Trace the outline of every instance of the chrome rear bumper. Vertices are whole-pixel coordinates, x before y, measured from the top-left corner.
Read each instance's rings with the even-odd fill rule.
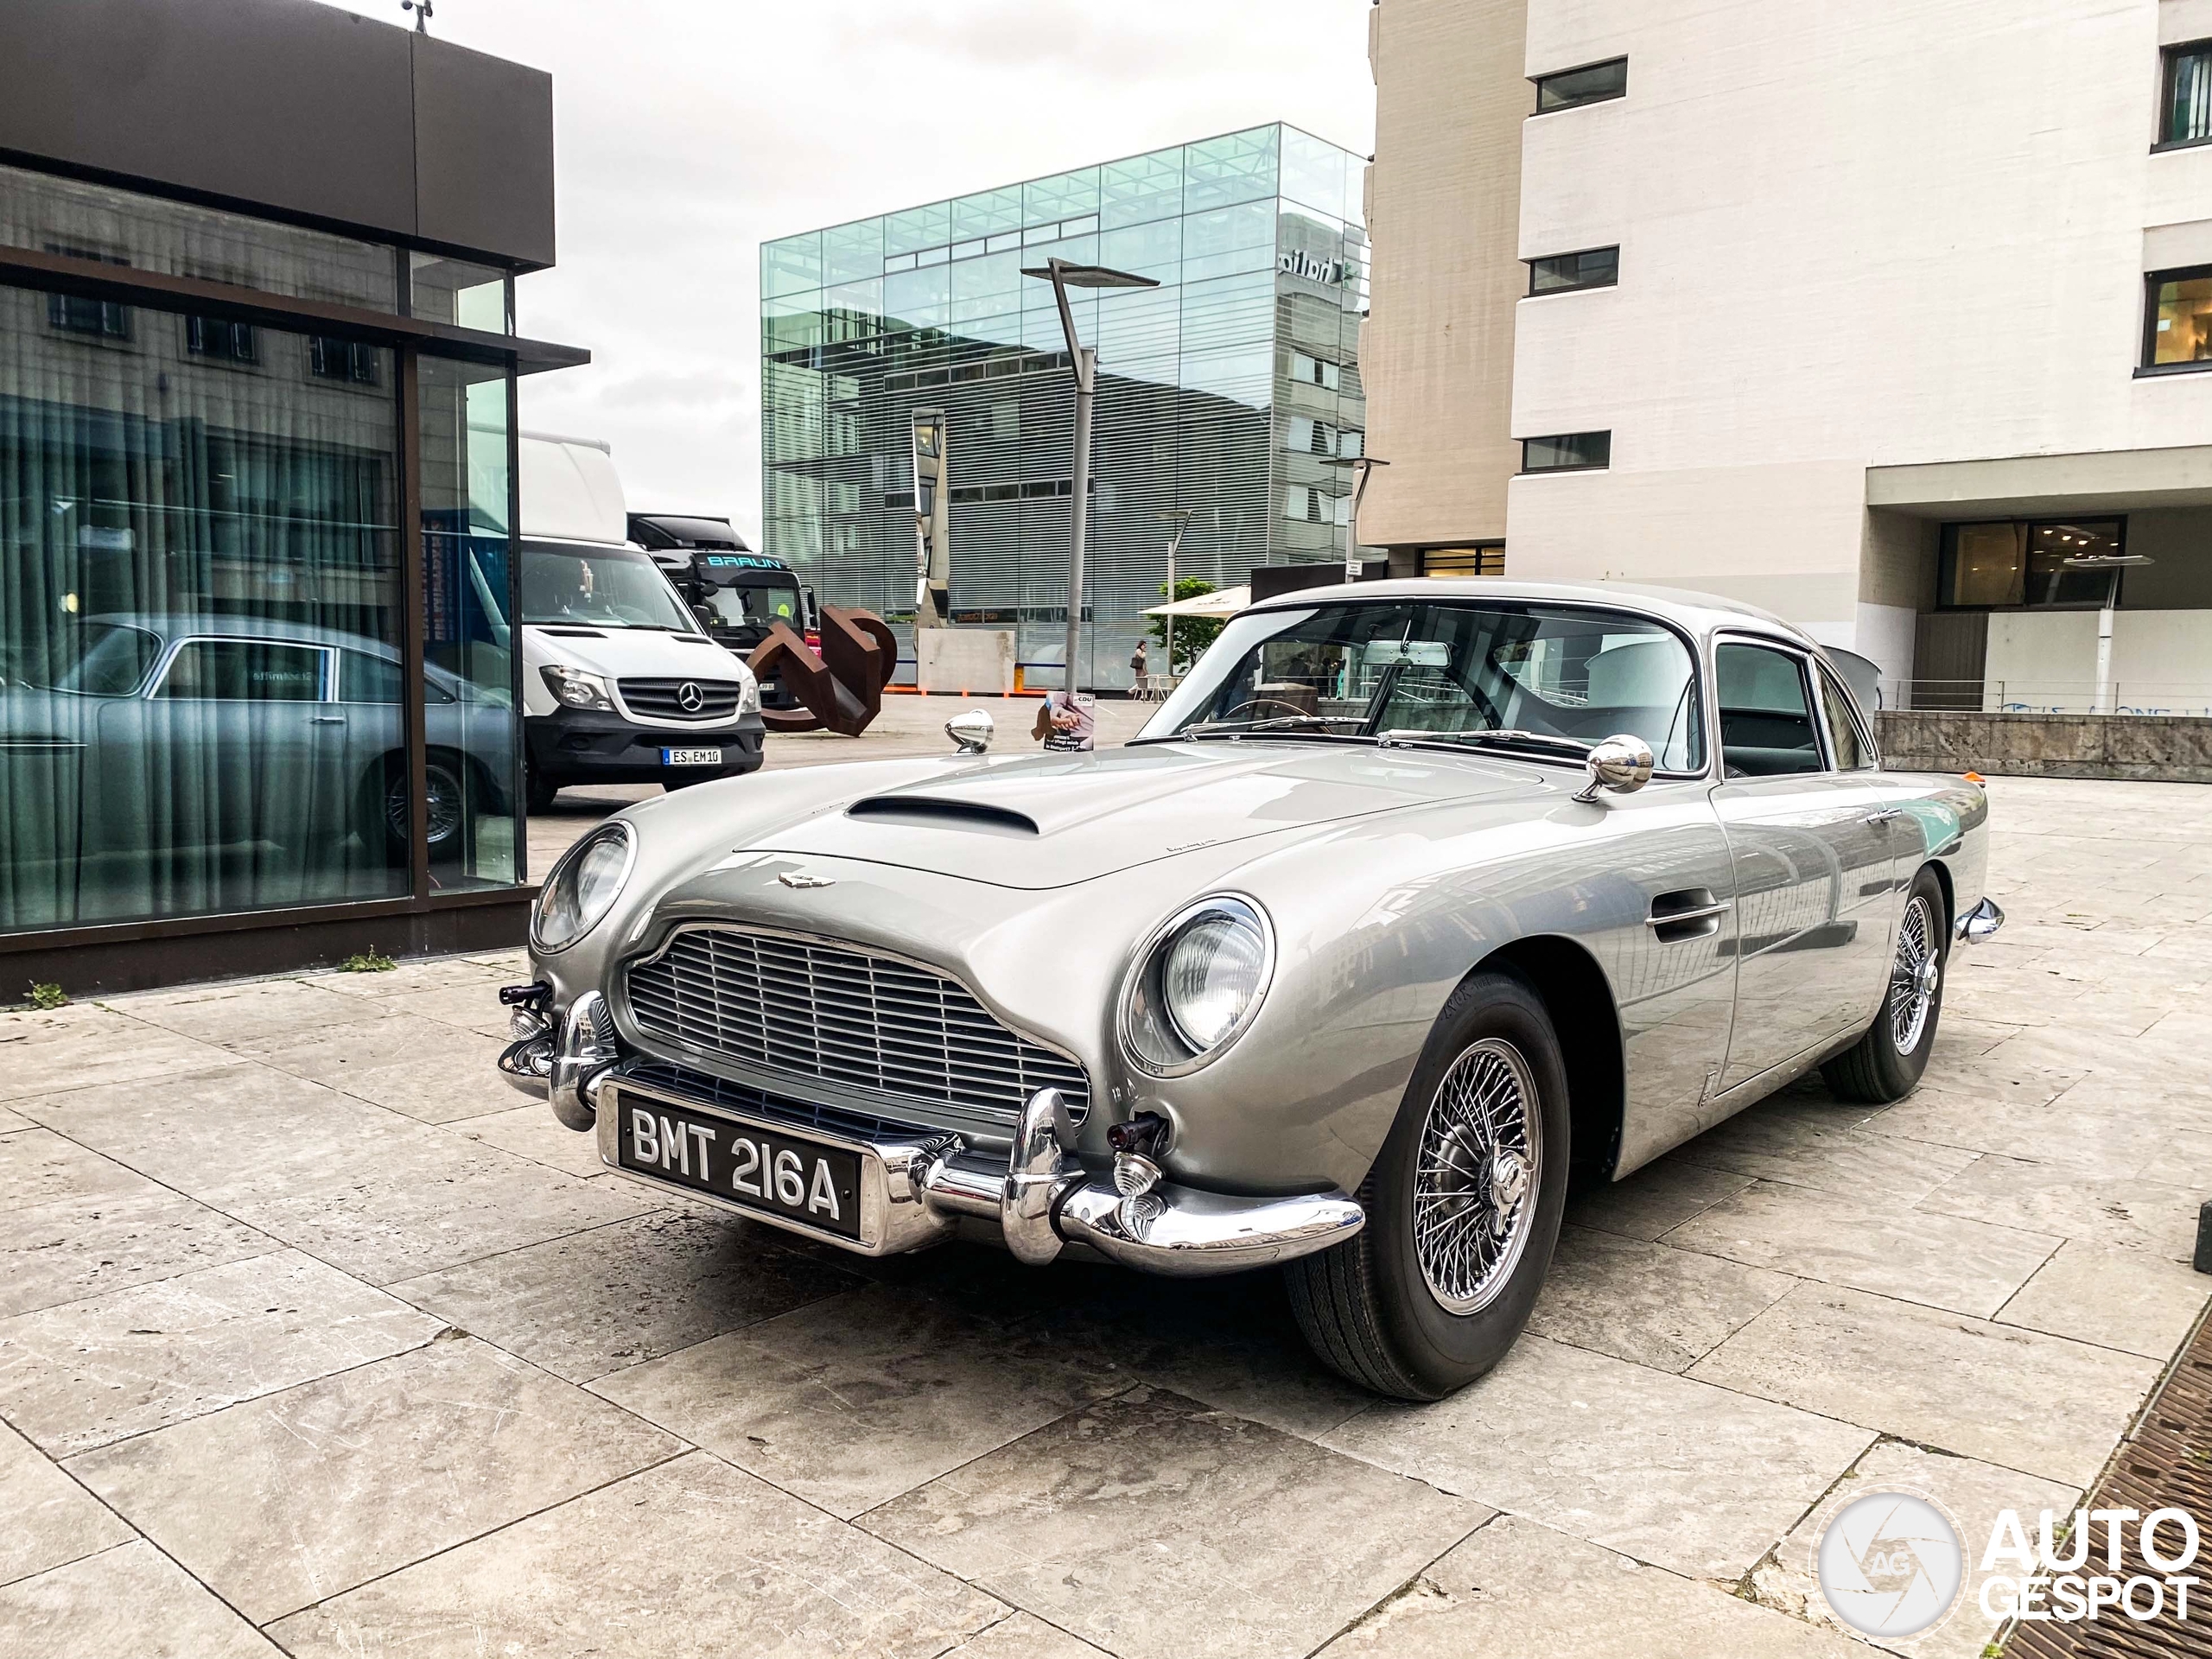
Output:
[[[920,1249],[951,1236],[963,1217],[996,1223],[1008,1249],[1023,1262],[1043,1266],[1073,1242],[1131,1268],[1173,1276],[1207,1276],[1266,1266],[1328,1249],[1357,1235],[1366,1219],[1359,1203],[1341,1192],[1251,1198],[1165,1182],[1147,1159],[1102,1179],[1074,1158],[1075,1131],[1058,1090],[1039,1090],[1024,1107],[1009,1154],[971,1152],[957,1135],[918,1133],[912,1140],[858,1139],[766,1112],[748,1111],[624,1074],[599,1036],[594,994],[588,993],[559,1019],[538,1005],[518,1005],[513,1041],[499,1058],[499,1070],[518,1088],[547,1099],[564,1125],[595,1133],[601,1160],[613,1173],[666,1192],[668,1183],[621,1165],[618,1129],[624,1102],[658,1103],[759,1131],[799,1135],[855,1153],[861,1161],[860,1236],[856,1241],[721,1195],[683,1187],[684,1195],[862,1255],[884,1255]]]

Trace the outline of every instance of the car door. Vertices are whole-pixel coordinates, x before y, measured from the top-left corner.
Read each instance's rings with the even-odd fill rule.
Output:
[[[1815,689],[1815,668],[1808,654],[1776,639],[1723,636],[1715,646],[1715,672],[1724,777],[1711,798],[1731,849],[1737,893],[1737,980],[1735,1013],[1720,1090],[1724,1096],[1863,1023],[1887,961],[1892,872],[1891,808],[1868,771],[1839,772]]]

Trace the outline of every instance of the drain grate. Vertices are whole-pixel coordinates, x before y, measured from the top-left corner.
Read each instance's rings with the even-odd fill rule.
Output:
[[[2191,1593],[2188,1621],[2175,1618],[2171,1605],[2157,1618],[2139,1622],[2108,1610],[2094,1621],[2021,1623],[2004,1644],[2005,1659],[2167,1659],[2176,1655],[2212,1656],[2212,1597],[2202,1597],[2212,1581],[2212,1320],[2201,1326],[2145,1414],[2133,1439],[2124,1443],[2086,1507],[2133,1510],[2143,1514],[2169,1507],[2186,1510],[2205,1530],[2204,1548],[2189,1572],[2207,1580]],[[2090,1544],[2098,1571],[2163,1578],[2165,1573],[2141,1560],[2137,1531],[2127,1527],[2120,1568],[2104,1567],[2105,1528],[2095,1523]],[[2168,1552],[2179,1548],[2179,1535],[2169,1527],[2158,1541]]]

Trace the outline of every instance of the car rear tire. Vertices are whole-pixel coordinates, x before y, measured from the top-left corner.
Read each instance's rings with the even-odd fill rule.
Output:
[[[442,751],[425,757],[429,856],[434,864],[459,857],[466,841],[469,798],[467,763]],[[373,848],[380,841],[404,860],[410,839],[411,810],[407,768],[403,758],[394,756],[372,772],[363,786],[360,809],[365,843]]]
[[[1437,1400],[1484,1375],[1503,1358],[1524,1326],[1548,1269],[1561,1220],[1572,1148],[1567,1076],[1558,1039],[1541,1001],[1517,975],[1491,972],[1470,977],[1440,1012],[1384,1146],[1358,1194],[1369,1218],[1361,1233],[1342,1246],[1287,1265],[1286,1279],[1300,1328],[1319,1357],[1346,1378],[1395,1399]]]
[[[1887,1104],[1910,1094],[1925,1071],[1938,1027],[1951,936],[1942,885],[1933,868],[1923,867],[1916,877],[1900,918],[1881,1008],[1857,1045],[1822,1065],[1822,1077],[1839,1099],[1856,1103]]]
[[[532,767],[527,771],[525,780],[525,799],[528,811],[533,814],[543,814],[550,810],[561,787],[558,783],[544,778]]]

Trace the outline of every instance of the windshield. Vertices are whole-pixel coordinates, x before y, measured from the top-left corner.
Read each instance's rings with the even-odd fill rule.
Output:
[[[1233,620],[1141,736],[1144,739],[1260,734],[1372,740],[1392,732],[1447,741],[1459,735],[1492,733],[1531,752],[1566,757],[1609,735],[1630,733],[1647,741],[1661,771],[1696,772],[1704,766],[1694,657],[1681,638],[1658,624],[1624,613],[1535,604],[1490,605],[1413,602],[1354,604],[1249,613]]]
[[[795,629],[801,626],[801,608],[799,591],[796,585],[747,585],[707,588],[704,601],[721,625],[734,627],[767,627],[779,620]]]
[[[127,696],[136,691],[161,652],[161,641],[154,634],[135,627],[90,620],[60,635],[54,645],[54,672],[48,682],[60,690],[99,696]]]
[[[521,555],[521,620],[526,624],[582,626],[601,628],[637,628],[689,632],[696,626],[650,557],[636,550],[610,547],[603,550],[572,544],[525,543]]]

